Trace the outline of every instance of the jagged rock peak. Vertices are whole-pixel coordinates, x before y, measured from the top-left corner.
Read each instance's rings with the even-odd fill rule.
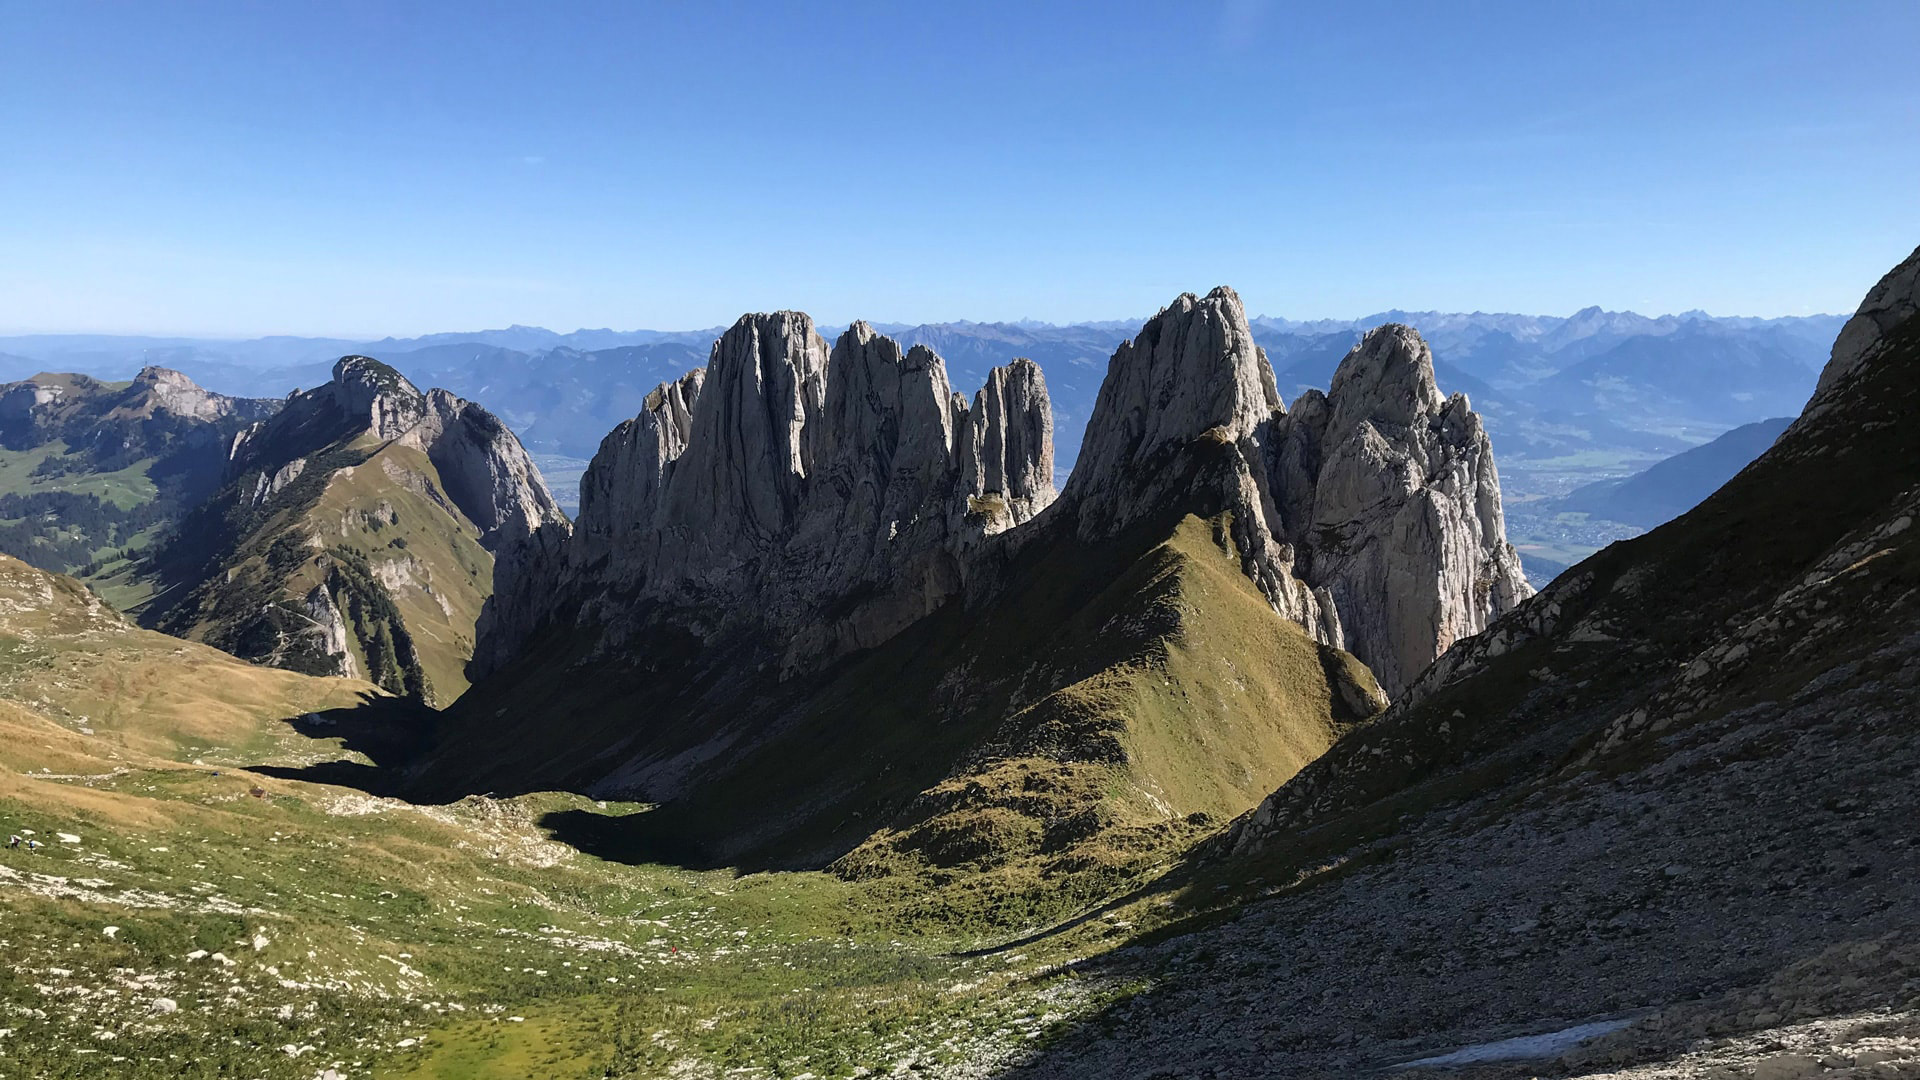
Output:
[[[1844,383],[1881,353],[1886,332],[1920,312],[1920,247],[1885,275],[1866,295],[1856,313],[1842,328],[1835,341],[1829,362],[1823,370],[1813,395],[1802,416],[1802,421],[1825,412]]]
[[[1041,368],[1028,358],[1015,358],[1010,364],[990,370],[986,383],[977,393],[960,434],[960,468],[975,510],[982,514],[990,531],[1022,524],[1055,500],[1053,423],[1047,387]]]
[[[1079,464],[1061,497],[1083,539],[1097,541],[1177,504],[1229,512],[1244,570],[1279,612],[1329,644],[1348,649],[1367,662],[1389,694],[1398,691],[1456,640],[1477,631],[1530,593],[1506,534],[1490,441],[1464,396],[1442,399],[1435,381],[1431,352],[1419,334],[1407,326],[1386,325],[1369,332],[1343,360],[1327,393],[1307,391],[1288,413],[1279,402],[1270,365],[1253,341],[1240,300],[1223,287],[1202,298],[1183,294],[1115,352],[1089,424]]]
[[[1406,427],[1438,412],[1444,402],[1437,385],[1431,351],[1419,334],[1408,325],[1388,323],[1368,331],[1337,367],[1327,398],[1332,411],[1330,435],[1342,438],[1363,420]]]
[[[963,560],[984,538],[1038,514],[1053,498],[1051,417],[1043,378],[1028,360],[993,370],[974,410],[952,387],[942,358],[924,345],[905,349],[864,321],[851,324],[830,349],[802,312],[744,315],[717,340],[706,369],[654,389],[640,414],[607,436],[583,479],[578,529],[485,625],[484,664],[505,663],[540,624],[556,617],[597,628],[609,644],[638,629],[634,603],[645,599],[697,617],[703,636],[743,630],[762,642],[785,642],[782,671],[879,643],[956,595],[964,584]]]
[[[371,357],[351,355],[340,358],[332,369],[331,387],[335,400],[351,418],[366,417],[369,429],[382,440],[396,438],[421,420],[425,414],[426,400],[420,390],[393,368]]]
[[[809,316],[798,311],[744,315],[723,334],[711,351],[691,439],[678,467],[689,479],[668,489],[665,511],[671,519],[692,528],[766,537],[780,536],[790,529],[812,455],[811,443],[824,402],[828,349]]]
[[[1320,593],[1345,647],[1366,662],[1388,694],[1397,694],[1454,642],[1477,632],[1531,594],[1515,550],[1506,542],[1501,494],[1490,440],[1464,395],[1441,399],[1429,347],[1416,331],[1391,323],[1369,332],[1344,358],[1324,399],[1309,391],[1274,429],[1271,478],[1284,529],[1308,552],[1299,572]]]
[[[842,334],[830,354],[823,417],[816,442],[818,479],[828,490],[815,498],[841,499],[856,519],[881,508],[863,505],[874,501],[880,491],[900,480],[919,485],[930,498],[950,467],[959,415],[943,361],[929,349],[917,346],[903,354],[895,340],[878,334],[867,324],[859,321]]]
[[[580,483],[580,511],[574,527],[586,562],[606,554],[618,537],[651,530],[669,466],[684,453],[691,439],[693,414],[708,372],[701,367],[649,391],[639,415],[620,424],[604,438]]]
[[[1255,344],[1240,299],[1233,290],[1222,285],[1201,298],[1186,292],[1144,324],[1140,332],[1115,352],[1092,413],[1079,460],[1067,488],[1069,493],[1107,483],[1115,474],[1134,468],[1168,447],[1179,447],[1206,432],[1217,431],[1233,442],[1248,436],[1280,405],[1271,368]]]

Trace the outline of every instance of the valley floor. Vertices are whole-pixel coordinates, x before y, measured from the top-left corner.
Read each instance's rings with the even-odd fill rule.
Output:
[[[1034,941],[940,940],[902,934],[877,895],[820,873],[734,875],[605,862],[551,841],[541,821],[556,811],[645,812],[553,794],[425,807],[246,770],[269,759],[295,766],[346,753],[333,741],[292,737],[199,747],[192,763],[141,760],[62,725],[15,731],[0,794],[5,827],[46,845],[0,852],[0,941],[10,961],[0,981],[0,1076],[497,1077],[756,1076],[1338,1076],[1370,1073],[1478,1043],[1616,1017],[1632,1021],[1559,1059],[1450,1066],[1459,1075],[1654,1078],[1920,1075],[1920,855],[1907,834],[1920,809],[1900,737],[1857,739],[1875,754],[1849,756],[1831,726],[1892,726],[1916,704],[1920,638],[1874,658],[1890,677],[1833,708],[1817,694],[1677,732],[1658,765],[1609,778],[1592,775],[1464,802],[1439,824],[1303,864],[1294,859],[1171,878]]]

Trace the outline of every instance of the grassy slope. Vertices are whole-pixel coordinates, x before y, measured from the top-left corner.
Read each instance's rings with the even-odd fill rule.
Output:
[[[68,460],[65,443],[56,441],[24,451],[0,449],[0,494],[28,495],[43,492],[63,492],[78,495],[94,495],[124,510],[144,505],[157,497],[158,489],[148,474],[156,459],[145,458],[122,469],[106,472],[77,472],[51,476],[33,476],[34,470],[50,459]],[[102,594],[123,610],[139,605],[151,596],[152,586],[133,575],[131,563],[116,559],[102,566],[99,572],[86,580],[102,589]],[[152,543],[156,529],[147,529],[136,534],[127,545],[103,545],[93,548],[93,559],[103,559],[120,547],[144,548]]]
[[[557,810],[618,815],[634,809],[551,795],[423,808],[244,770],[245,762],[293,764],[346,753],[335,741],[295,737],[282,718],[373,694],[370,686],[255,667],[197,645],[131,627],[72,582],[0,559],[0,828],[44,840],[41,853],[0,849],[0,940],[10,956],[0,991],[0,1075],[308,1078],[331,1066],[351,1076],[655,1077],[702,1067],[746,1067],[765,1075],[849,1076],[856,1067],[885,1071],[904,1059],[956,1060],[984,1035],[1012,1044],[1039,1030],[1034,996],[1060,981],[1016,962],[946,956],[953,939],[902,938],[857,887],[824,874],[733,875],[604,862],[551,842],[534,821]]]
[[[419,478],[443,493],[438,474],[424,453],[409,447],[389,445],[378,450],[365,464],[335,476],[310,514],[313,527],[329,543],[360,549],[376,569],[387,564],[395,576],[388,589],[415,641],[421,660],[442,705],[451,702],[466,689],[465,664],[472,654],[475,622],[492,586],[493,558],[477,541],[478,529],[453,507],[402,481],[396,481],[393,473]]]
[[[108,472],[75,473],[55,476],[34,476],[33,471],[49,459],[68,457],[65,442],[57,440],[29,450],[0,450],[0,494],[29,494],[45,491],[58,491],[81,495],[92,494],[123,509],[130,509],[156,497],[157,488],[146,472],[155,459],[143,459],[124,468]]]
[[[492,585],[492,556],[477,543],[478,529],[447,500],[436,470],[423,452],[361,436],[338,448],[364,460],[331,473],[304,495],[291,486],[269,503],[214,562],[215,572],[203,579],[183,608],[167,615],[164,627],[183,636],[248,652],[234,643],[263,604],[277,600],[297,607],[310,591],[327,580],[330,550],[344,548],[361,554],[377,572],[384,566],[394,575],[384,583],[406,626],[438,703],[448,704],[467,688],[464,667],[472,652],[474,623]],[[360,642],[349,642],[360,673],[372,671]],[[294,537],[306,539],[293,558],[275,547]],[[246,494],[232,486],[219,497],[232,502]]]
[[[582,643],[555,639],[446,718],[438,750],[419,773],[419,790],[438,796],[547,787],[646,794],[662,779],[683,793],[618,824],[587,818],[555,821],[569,839],[622,858],[769,868],[824,866],[898,890],[906,920],[979,930],[1034,926],[1140,880],[1218,822],[1244,810],[1326,747],[1356,713],[1333,699],[1332,684],[1373,685],[1364,668],[1279,618],[1240,571],[1225,519],[1173,511],[1095,549],[1073,540],[1071,520],[1021,550],[989,597],[970,605],[954,602],[884,645],[810,677],[777,683],[748,648],[729,654],[665,631],[623,645],[614,663]]]

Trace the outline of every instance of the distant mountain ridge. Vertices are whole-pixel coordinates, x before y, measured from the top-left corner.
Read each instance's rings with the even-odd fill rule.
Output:
[[[1468,393],[1499,453],[1518,543],[1543,543],[1555,558],[1577,557],[1608,542],[1610,535],[1537,517],[1532,500],[1558,497],[1587,482],[1618,478],[1711,439],[1734,426],[1796,411],[1812,387],[1842,316],[1714,317],[1695,312],[1652,317],[1591,307],[1566,316],[1390,311],[1355,319],[1291,320],[1267,315],[1248,320],[1255,341],[1267,351],[1285,400],[1326,384],[1334,366],[1368,329],[1388,321],[1411,325],[1429,342],[1442,391]],[[704,363],[720,331],[580,330],[564,334],[537,327],[510,327],[364,342],[284,338],[226,341],[89,335],[0,338],[0,376],[50,368],[119,378],[158,356],[212,389],[242,396],[277,397],[327,381],[332,358],[351,351],[375,356],[415,381],[488,403],[542,465],[564,510],[578,512],[578,483],[603,434],[639,413],[648,390]],[[1053,413],[1056,466],[1062,480],[1074,470],[1108,357],[1140,324],[1112,320],[1063,325],[1032,321],[959,322],[871,324],[906,349],[923,344],[942,356],[956,385],[978,386],[991,370],[1021,356],[1045,368]]]
[[[1555,503],[1559,509],[1650,528],[1681,515],[1712,494],[1773,445],[1792,422],[1792,418],[1781,417],[1740,426],[1706,444],[1663,461],[1642,472],[1620,480],[1601,481],[1581,487]]]
[[[109,591],[120,604],[138,602],[141,590],[127,579],[127,554],[147,548],[157,536],[220,485],[232,440],[249,425],[273,415],[282,405],[278,400],[228,397],[206,391],[177,371],[149,366],[128,382],[105,382],[80,374],[45,374],[0,386],[0,550],[56,573],[76,572]]]

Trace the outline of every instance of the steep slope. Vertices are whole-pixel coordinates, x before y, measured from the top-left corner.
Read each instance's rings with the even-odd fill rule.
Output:
[[[992,376],[971,407],[950,387],[940,358],[922,347],[906,351],[862,322],[853,325],[830,350],[803,313],[743,316],[715,345],[707,369],[650,393],[644,413],[609,436],[584,479],[579,543],[527,557],[542,570],[496,601],[476,663],[478,673],[515,655],[521,640],[555,617],[594,627],[608,649],[654,622],[678,620],[709,642],[783,643],[770,660],[789,673],[881,642],[958,592],[958,553],[969,544],[1027,519],[1052,500],[1051,421],[1039,368],[1020,360]]]
[[[1231,511],[1210,494],[1227,464],[1215,443],[1200,439],[1186,462],[1196,489],[1100,543],[1075,542],[1072,515],[1036,520],[1055,536],[1000,551],[976,600],[958,596],[879,645],[816,671],[776,680],[767,652],[747,642],[702,643],[672,619],[652,618],[609,655],[586,634],[540,635],[535,649],[485,683],[443,722],[442,747],[416,780],[425,793],[562,784],[603,796],[625,793],[662,801],[655,811],[611,823],[584,816],[558,823],[561,836],[602,854],[750,866],[831,866],[902,900],[908,920],[953,929],[1038,923],[1123,887],[1247,804],[1264,779],[1289,775],[1383,702],[1364,667],[1278,615],[1240,568]]]
[[[1221,837],[1200,876],[1251,902],[1226,923],[1114,958],[1110,975],[1159,985],[1034,1062],[1036,1075],[1092,1076],[1175,1067],[1203,1072],[1347,1075],[1512,1035],[1553,1032],[1604,1017],[1625,1028],[1557,1063],[1519,1062],[1474,1075],[1795,1076],[1859,1067],[1869,1037],[1910,1048],[1920,1028],[1910,1002],[1920,962],[1912,914],[1920,900],[1920,849],[1910,841],[1920,802],[1907,778],[1920,761],[1913,723],[1920,696],[1920,424],[1920,317],[1920,249],[1877,286],[1842,334],[1809,407],[1766,453],[1685,516],[1591,557],[1485,632],[1455,646],[1379,718],[1352,731]]]
[[[567,528],[535,468],[510,432],[482,408],[439,390],[424,394],[390,368],[366,357],[341,359],[329,384],[290,397],[281,413],[235,437],[224,487],[190,516],[149,567],[164,589],[141,615],[147,625],[216,645],[243,658],[307,673],[364,677],[391,691],[431,703],[450,701],[464,689],[476,623],[498,573],[513,576],[511,555],[498,564],[494,553],[516,551],[538,530]]]
[[[176,371],[148,366],[128,383],[104,383],[83,375],[41,374],[0,388],[0,550],[48,570],[74,572],[108,587],[115,600],[126,605],[142,598],[138,589],[126,589],[126,550],[144,548],[220,484],[232,436],[279,409],[279,401],[230,398],[207,392]]]
[[[1678,454],[1632,476],[1582,486],[1554,503],[1554,509],[1651,528],[1686,512],[1715,491],[1772,445],[1791,423],[1791,418],[1779,418],[1740,426],[1706,444]]]
[[[1456,641],[1482,629],[1532,593],[1506,534],[1500,487],[1490,440],[1464,394],[1441,398],[1430,350],[1415,331],[1392,323],[1369,332],[1341,363],[1326,396],[1312,390],[1299,398],[1273,435],[1276,498],[1283,531],[1304,549],[1299,575],[1314,586],[1338,622],[1336,643],[1354,650],[1393,695]]]
[[[707,369],[655,390],[641,415],[609,435],[587,476],[576,534],[528,555],[522,591],[495,595],[476,663],[494,666],[481,691],[453,711],[413,782],[426,795],[552,786],[661,804],[590,842],[629,854],[754,865],[822,865],[927,893],[927,910],[967,919],[975,902],[1019,923],[1107,893],[1178,851],[1270,779],[1290,775],[1383,701],[1367,668],[1337,646],[1349,621],[1364,646],[1389,657],[1418,634],[1378,637],[1363,607],[1390,602],[1389,587],[1427,605],[1425,663],[1455,634],[1503,611],[1516,591],[1475,582],[1518,566],[1498,534],[1498,493],[1486,441],[1462,398],[1441,402],[1417,337],[1402,329],[1352,352],[1330,399],[1336,426],[1284,413],[1235,295],[1182,296],[1114,353],[1073,478],[1054,501],[1046,391],[1037,366],[1020,360],[994,371],[971,407],[949,390],[941,359],[854,323],[830,351],[798,313],[745,316],[718,342]],[[1368,505],[1333,503],[1339,478],[1360,468],[1296,451],[1311,437],[1313,451],[1364,442],[1388,475]],[[1313,508],[1316,484],[1327,492],[1325,531],[1340,530],[1340,552],[1286,526],[1276,504]]]

